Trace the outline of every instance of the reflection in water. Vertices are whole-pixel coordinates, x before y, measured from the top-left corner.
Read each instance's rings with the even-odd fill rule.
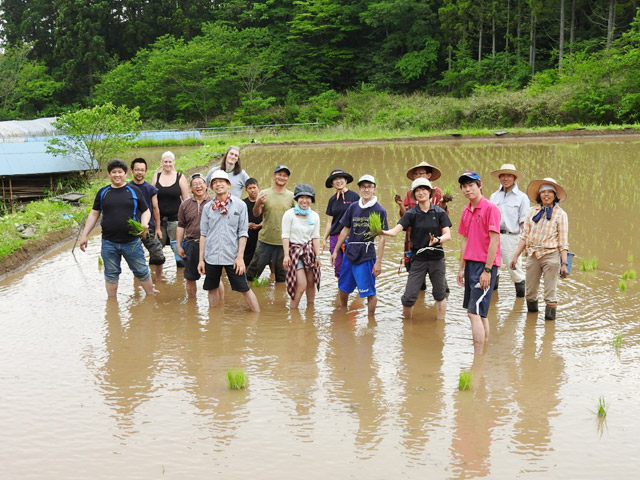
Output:
[[[385,410],[382,404],[380,380],[377,376],[373,360],[374,330],[376,323],[373,317],[367,317],[366,322],[358,320],[357,312],[352,310],[345,314],[344,308],[336,309],[331,319],[331,333],[327,356],[327,362],[330,372],[330,393],[331,403],[356,422],[355,439],[359,458],[370,458],[372,451],[382,440],[381,423]]]
[[[564,365],[563,359],[554,350],[554,345],[556,326],[554,322],[546,322],[542,328],[532,319],[528,319],[524,328],[524,339],[522,351],[519,360],[519,370],[518,381],[515,391],[515,397],[520,409],[519,417],[514,426],[514,450],[518,453],[524,455],[529,464],[528,471],[540,471],[538,459],[552,450],[551,443],[551,419],[557,415],[557,408],[560,401],[559,396],[559,390],[562,380]],[[537,334],[541,334],[541,338],[537,338]]]
[[[445,415],[444,408],[442,358],[445,322],[432,319],[423,320],[418,313],[415,318],[404,322],[402,351],[403,357],[403,367],[400,374],[405,386],[405,398],[399,416],[406,422],[401,441],[409,456],[416,462],[423,463],[432,450],[429,444],[430,437],[446,424],[443,420]]]
[[[400,301],[407,273],[396,274],[403,247],[401,238],[386,245],[376,318],[366,316],[366,306],[357,300],[346,309],[334,308],[337,287],[325,253],[323,283],[314,307],[289,313],[287,295],[281,284],[254,289],[264,310],[258,315],[247,314],[243,299],[230,296],[223,306],[209,311],[204,291],[193,302],[185,299],[183,272],[169,267],[155,299],[144,299],[136,293],[131,273],[124,272],[118,302],[106,300],[98,264],[99,238],[92,237],[88,253],[71,258],[69,244],[25,272],[1,283],[0,350],[4,372],[0,377],[0,424],[3,428],[0,455],[0,478],[80,478],[201,478],[212,475],[279,479],[300,476],[350,478],[516,478],[533,474],[569,478],[630,476],[629,459],[636,457],[637,393],[640,389],[640,325],[636,312],[640,299],[640,281],[629,280],[625,293],[617,288],[622,271],[634,269],[639,252],[637,215],[640,193],[628,187],[628,172],[636,168],[637,142],[408,144],[247,150],[243,162],[247,171],[267,185],[272,168],[285,158],[292,171],[290,186],[304,182],[321,186],[331,166],[341,166],[355,175],[372,172],[378,180],[381,205],[393,207],[393,194],[407,191],[406,169],[426,158],[444,171],[438,186],[453,185],[452,220],[455,226],[464,203],[454,183],[458,172],[471,166],[490,182],[489,171],[514,160],[529,177],[550,173],[570,190],[566,208],[572,219],[571,248],[580,257],[599,256],[599,270],[585,273],[575,267],[570,278],[561,282],[559,319],[554,325],[528,313],[511,288],[499,288],[491,312],[491,338],[485,355],[473,359],[469,328],[460,290],[455,284],[457,238],[447,247],[448,279],[452,288],[446,321],[437,323],[431,295],[418,301],[413,321],[402,321]],[[602,394],[611,405],[606,434],[599,438],[591,411]],[[227,368],[243,367],[250,383],[245,391],[230,391],[225,384]],[[467,393],[456,390],[459,372],[472,368],[475,386]],[[318,187],[317,210],[322,211],[331,190]],[[611,343],[619,332],[625,339],[617,351]]]
[[[126,432],[135,434],[134,417],[137,408],[151,397],[154,389],[153,380],[155,363],[154,359],[160,332],[155,327],[153,305],[152,301],[146,301],[131,307],[131,313],[125,309],[121,310],[115,297],[107,300],[105,315],[105,338],[106,358],[104,364],[97,373],[100,386],[107,402],[114,410],[117,424]]]
[[[495,412],[489,400],[486,382],[484,377],[486,356],[481,355],[475,355],[471,371],[473,375],[473,385],[471,390],[459,391],[454,401],[454,420],[455,424],[452,443],[453,462],[452,469],[456,478],[471,478],[487,476],[490,472],[490,456],[491,432],[495,425]]]

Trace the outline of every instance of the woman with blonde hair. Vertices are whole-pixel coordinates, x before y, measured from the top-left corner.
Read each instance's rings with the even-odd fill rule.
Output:
[[[165,245],[170,244],[178,267],[183,267],[185,263],[177,256],[176,237],[176,231],[178,223],[178,212],[181,202],[189,198],[189,190],[188,183],[185,177],[175,169],[175,156],[171,151],[167,151],[162,154],[160,170],[156,174],[154,185],[158,190],[157,196],[158,200],[158,206],[160,211],[162,236]]]

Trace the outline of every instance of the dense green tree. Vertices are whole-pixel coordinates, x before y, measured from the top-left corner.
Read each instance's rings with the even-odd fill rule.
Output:
[[[89,168],[97,169],[104,166],[111,158],[125,152],[129,147],[129,143],[140,133],[141,123],[138,108],[128,109],[122,106],[117,107],[110,103],[85,109],[63,115],[54,122],[54,126],[64,134],[52,138],[47,146],[47,152],[56,155],[63,154],[77,158]]]
[[[45,66],[40,62],[36,62],[28,59],[28,55],[31,50],[31,45],[22,45],[6,48],[0,55],[0,119],[5,120],[20,118],[32,118],[33,116],[50,114],[55,107],[54,94],[61,88],[61,84],[55,81],[47,74]]]
[[[240,102],[240,94],[246,94],[248,99],[259,96],[278,68],[280,55],[277,49],[271,48],[268,30],[247,28],[243,31],[209,24],[203,27],[203,34],[188,42],[167,36],[160,39],[149,49],[141,50],[132,61],[123,63],[103,77],[103,81],[97,90],[97,101],[112,101],[118,105],[140,106],[143,116],[171,120],[198,120],[207,124],[212,118],[237,106]]]

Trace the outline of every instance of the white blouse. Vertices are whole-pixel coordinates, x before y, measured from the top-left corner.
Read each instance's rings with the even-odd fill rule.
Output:
[[[308,216],[299,216],[295,215],[293,207],[284,213],[282,220],[282,238],[287,238],[291,243],[304,244],[315,238],[320,238],[320,219],[318,213],[313,210],[310,214],[314,222],[313,226],[308,224]]]

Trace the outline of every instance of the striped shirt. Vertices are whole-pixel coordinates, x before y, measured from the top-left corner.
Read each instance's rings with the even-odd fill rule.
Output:
[[[522,233],[520,238],[524,240],[527,250],[528,255],[535,255],[536,259],[548,254],[565,250],[569,251],[568,236],[568,217],[565,211],[556,204],[553,210],[551,219],[547,220],[546,215],[542,216],[538,223],[533,222],[532,218],[541,210],[540,204],[530,208],[526,216]]]

